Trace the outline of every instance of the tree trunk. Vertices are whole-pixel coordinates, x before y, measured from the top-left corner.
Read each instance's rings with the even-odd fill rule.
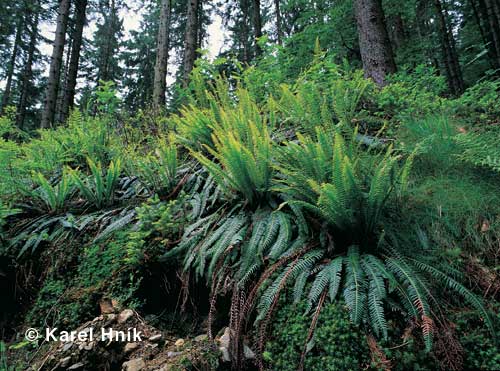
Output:
[[[80,56],[83,39],[83,31],[86,20],[86,11],[88,0],[76,0],[75,7],[75,17],[72,41],[71,55],[66,77],[64,94],[62,104],[60,119],[61,122],[66,121],[70,110],[74,105],[74,100],[78,74]]]
[[[354,4],[355,8],[361,56],[366,77],[373,79],[376,84],[384,87],[386,75],[397,71],[391,44],[387,32],[381,0],[355,0]]]
[[[446,21],[447,15],[443,8],[440,0],[435,0],[434,4],[437,12],[437,20],[441,41],[441,50],[443,54],[443,59],[446,75],[451,93],[455,95],[461,94],[464,90],[464,84],[462,74],[455,47],[455,41],[452,33],[448,26],[447,19]]]
[[[156,110],[162,108],[165,104],[166,84],[167,68],[169,53],[168,55],[169,50],[171,7],[171,0],[161,0],[160,19],[158,34],[157,39],[156,59],[154,75],[153,105]]]
[[[262,52],[262,50],[259,44],[258,45],[258,40],[262,35],[261,13],[259,12],[261,11],[260,0],[253,0],[253,14],[254,32],[255,52],[256,56],[260,56]]]
[[[392,40],[394,47],[395,50],[400,49],[403,45],[406,38],[405,28],[403,19],[401,15],[402,14],[396,14],[392,19],[392,26],[391,28]]]
[[[6,80],[6,84],[2,98],[0,110],[0,115],[4,113],[5,108],[9,105],[13,78],[16,62],[18,52],[21,41],[22,34],[24,27],[24,16],[19,14],[18,25],[17,23],[16,34],[15,39],[10,59],[7,67]]]
[[[194,67],[194,61],[195,63],[197,44],[196,46],[197,36],[197,26],[198,28],[197,16],[198,0],[188,0],[187,16],[186,23],[185,38],[184,42],[183,81],[183,86],[186,87],[189,85],[190,74]]]
[[[281,23],[281,21],[280,0],[275,0],[274,3],[275,7],[276,23],[277,41],[279,45],[282,45],[283,37]]]
[[[250,62],[251,57],[250,56],[250,49],[248,41],[249,41],[249,0],[240,0],[240,7],[242,14],[241,37],[241,41],[243,52],[243,62],[246,63]]]
[[[41,124],[41,128],[47,128],[51,126],[53,122],[56,109],[56,103],[60,77],[61,67],[65,41],[66,31],[68,20],[70,5],[70,0],[61,0],[59,6],[55,36],[52,54],[47,87]]]
[[[23,78],[20,98],[17,110],[16,124],[21,130],[24,126],[24,123],[26,114],[26,110],[28,102],[29,88],[30,82],[32,78],[32,71],[34,56],[36,49],[37,39],[38,35],[39,13],[39,3],[38,0],[35,4],[34,17],[33,15],[32,21],[30,39],[28,50],[28,54],[26,62],[24,67],[23,74]]]
[[[470,3],[472,10],[473,15],[481,35],[482,40],[488,53],[488,57],[491,67],[494,69],[498,68],[500,61],[498,57],[497,52],[491,31],[488,25],[488,18],[483,9],[480,2],[482,2],[484,6],[484,0],[480,0],[477,4],[475,0],[470,0]]]
[[[60,123],[64,121],[62,118],[63,114],[62,113],[64,97],[68,78],[68,72],[70,63],[72,47],[73,43],[74,30],[72,25],[70,25],[71,19],[68,19],[68,28],[67,33],[69,37],[66,40],[67,49],[63,67],[62,67],[60,80],[59,85],[57,101],[56,106],[57,111],[54,118],[54,122]]]
[[[497,61],[500,66],[500,18],[495,10],[500,7],[495,6],[495,0],[480,0],[479,3],[481,9],[484,17],[488,23],[489,31],[497,57]]]

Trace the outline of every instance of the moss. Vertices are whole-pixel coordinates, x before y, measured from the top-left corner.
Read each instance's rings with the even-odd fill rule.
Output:
[[[351,323],[347,312],[341,303],[325,304],[320,314],[314,336],[307,348],[311,348],[305,359],[304,369],[314,371],[338,370],[353,370],[366,369],[370,364],[370,354],[365,337],[357,327]],[[302,302],[297,305],[285,305],[277,313],[273,320],[273,326],[271,330],[271,339],[267,344],[264,357],[273,370],[296,370],[305,344],[311,321],[311,315],[304,315],[306,304]]]

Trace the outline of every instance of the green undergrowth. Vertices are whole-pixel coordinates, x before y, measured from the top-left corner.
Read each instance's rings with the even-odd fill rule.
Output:
[[[25,323],[76,325],[98,313],[102,299],[115,299],[123,306],[145,309],[164,288],[182,293],[177,306],[203,307],[209,314],[205,326],[215,333],[218,329],[214,317],[225,319],[235,333],[231,348],[253,338],[257,367],[267,363],[278,369],[295,369],[303,361],[304,369],[355,369],[393,364],[396,369],[434,369],[459,365],[439,361],[454,358],[465,360],[459,366],[492,367],[496,361],[493,340],[480,347],[466,346],[496,333],[497,299],[484,291],[495,282],[500,224],[499,131],[495,129],[495,84],[485,84],[454,100],[443,97],[443,79],[422,66],[413,74],[401,73],[392,77],[391,84],[381,90],[347,65],[337,65],[317,49],[313,63],[293,82],[274,74],[271,64],[261,67],[270,80],[267,85],[257,77],[258,69],[241,70],[238,76],[225,77],[206,61],[197,65],[183,107],[176,113],[159,117],[142,112],[131,118],[118,112],[117,97],[108,84],[99,89],[104,101],[97,114],[74,111],[67,124],[28,135],[16,132],[8,116],[0,121],[0,253],[13,277],[23,271],[19,284],[27,287]],[[176,318],[155,302],[156,318]],[[480,277],[471,273],[472,262],[491,275]],[[232,368],[243,369],[245,361],[233,356]],[[404,336],[404,346],[398,347],[396,337]],[[196,303],[200,297],[209,297],[208,302]]]

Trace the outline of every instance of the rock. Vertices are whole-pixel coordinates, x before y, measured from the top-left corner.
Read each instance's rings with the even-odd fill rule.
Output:
[[[106,317],[106,319],[102,325],[103,328],[111,327],[112,324],[115,323],[116,320],[118,316],[117,315],[117,314],[112,313],[114,314],[108,314]]]
[[[207,340],[208,339],[208,335],[206,334],[203,334],[196,336],[194,339],[195,342],[203,342]]]
[[[119,309],[120,305],[120,303],[115,299],[111,299],[111,303],[113,308],[115,309]]]
[[[255,359],[255,354],[250,348],[250,347],[245,344],[243,345],[244,349],[244,358],[247,359]]]
[[[144,358],[136,358],[138,359],[133,359],[122,364],[122,370],[125,371],[140,371],[145,369],[146,365],[143,359]]]
[[[112,301],[108,299],[104,299],[99,302],[100,309],[102,314],[107,314],[112,313],[115,311],[113,307]]]
[[[138,348],[139,346],[139,344],[137,343],[127,343],[124,348],[124,353],[127,354],[132,352]]]
[[[134,314],[134,312],[130,309],[125,309],[119,314],[118,319],[118,323],[124,323],[131,318]]]
[[[95,343],[93,342],[91,342],[86,345],[84,345],[83,349],[87,351],[91,351],[94,347]]]
[[[220,344],[220,347],[227,348],[227,349],[229,348],[230,340],[230,332],[231,334],[229,327],[226,327],[224,331],[224,333],[219,340]]]
[[[162,335],[160,334],[157,334],[150,336],[149,339],[151,342],[158,342],[162,337]]]
[[[64,368],[68,367],[69,364],[71,360],[71,356],[67,356],[69,357],[62,358],[59,362],[59,366],[60,368]]]
[[[177,347],[181,347],[184,346],[185,342],[185,340],[181,338],[177,340],[174,345]]]
[[[147,346],[151,349],[155,349],[159,347],[159,344],[147,344]]]
[[[80,332],[80,333],[85,334],[89,334],[93,328],[91,327],[87,327],[83,329]]]
[[[224,347],[219,347],[219,351],[220,350],[222,354],[222,358],[224,362],[229,362],[231,361],[230,354],[228,348]]]
[[[167,357],[171,358],[174,357],[178,356],[183,354],[183,352],[174,352],[170,351],[167,353]]]
[[[84,367],[84,363],[80,362],[78,363],[77,363],[73,365],[66,369],[69,371],[82,369]]]
[[[65,343],[62,348],[62,352],[65,352],[69,350],[73,346],[73,342],[67,342],[69,343]]]

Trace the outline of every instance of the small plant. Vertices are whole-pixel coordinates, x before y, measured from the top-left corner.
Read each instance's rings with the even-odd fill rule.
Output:
[[[457,135],[454,139],[461,150],[458,156],[461,160],[477,166],[487,167],[495,171],[500,172],[500,148],[499,144],[500,136],[500,130],[492,130],[491,132],[481,133],[473,133],[473,132]]]
[[[160,139],[157,147],[154,152],[145,156],[141,156],[137,159],[132,159],[131,172],[139,177],[144,184],[154,192],[164,195],[168,195],[177,184],[178,180],[177,178],[179,167],[178,149],[173,136],[168,139]]]
[[[74,170],[70,170],[74,182],[80,193],[85,199],[88,202],[92,204],[98,209],[112,205],[115,199],[115,191],[118,184],[119,178],[121,171],[121,161],[118,159],[114,161],[111,161],[105,173],[103,171],[100,163],[95,163],[90,159],[88,159],[88,165],[91,173],[90,177],[83,176],[79,171]]]
[[[38,187],[34,190],[29,192],[29,195],[42,202],[44,208],[48,211],[52,213],[63,211],[66,206],[66,202],[73,192],[74,189],[73,184],[73,179],[68,171],[63,171],[62,175],[59,181],[54,186],[48,181],[42,173],[38,172],[33,175],[33,181]]]
[[[127,261],[131,264],[138,264],[145,259],[155,259],[162,255],[178,241],[182,234],[183,229],[187,222],[185,199],[181,195],[178,199],[167,202],[160,202],[157,197],[149,200],[140,207],[136,209],[138,221],[137,226],[129,235],[129,240],[126,244],[127,256]]]
[[[100,80],[99,85],[96,92],[95,91],[97,108],[100,113],[107,115],[111,115],[115,114],[120,104],[120,100],[117,95],[117,92],[114,87],[115,83],[112,81],[104,81]]]
[[[481,123],[483,128],[488,127],[484,124],[498,124],[498,118],[500,114],[500,80],[493,81],[486,81],[480,82],[471,87],[459,98],[452,103],[453,106],[458,114],[467,120],[477,123]]]
[[[266,127],[257,125],[253,122],[249,122],[246,129],[246,133],[242,135],[241,130],[228,130],[224,127],[216,128],[213,135],[214,149],[207,146],[207,151],[217,160],[217,164],[200,152],[193,152],[193,156],[207,169],[221,188],[229,195],[237,192],[250,203],[258,202],[264,198],[270,186],[272,172],[270,165],[272,142]]]
[[[17,214],[21,210],[17,209],[11,209],[0,200],[0,242],[3,238],[3,229],[6,224],[6,219],[10,216]]]

